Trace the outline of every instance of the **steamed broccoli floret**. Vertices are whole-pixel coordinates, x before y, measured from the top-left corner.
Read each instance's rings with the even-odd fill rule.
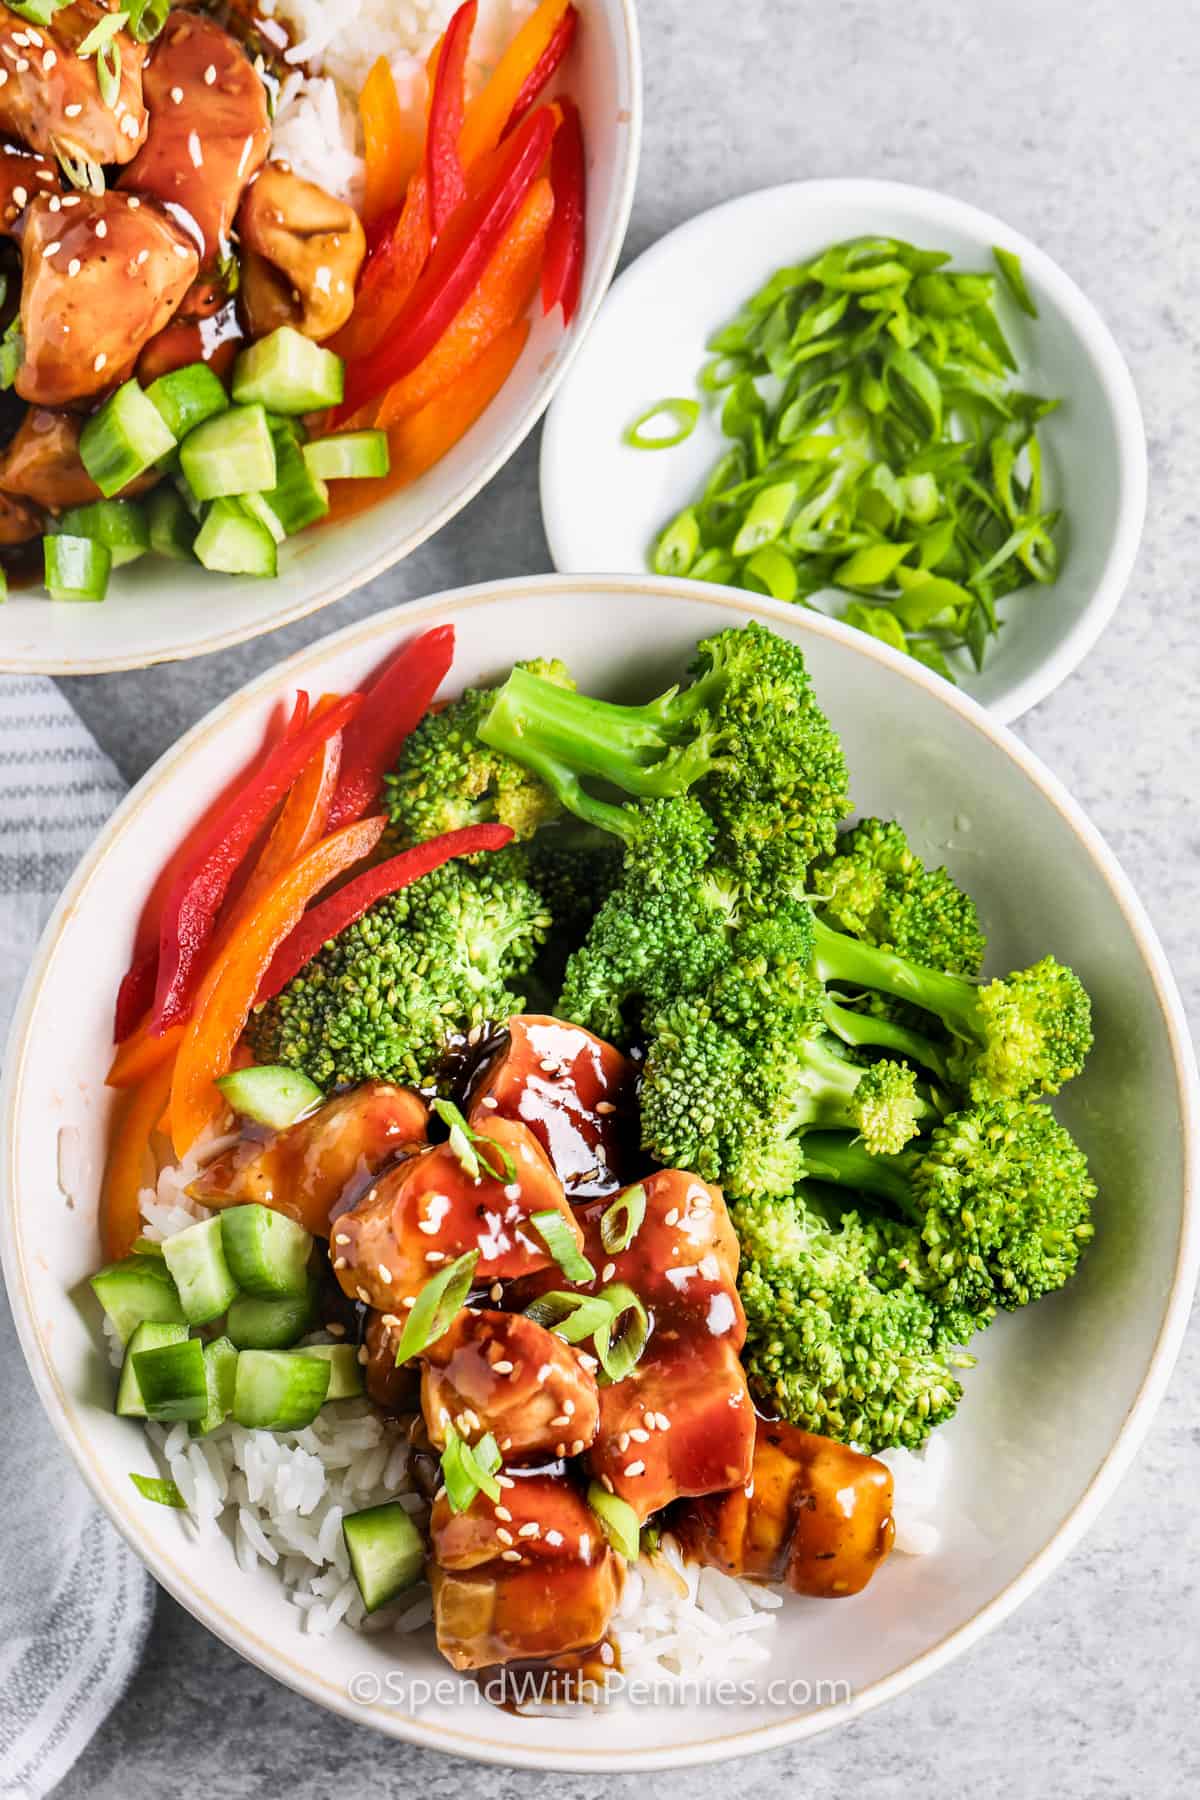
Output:
[[[752,1390],[785,1418],[806,1429],[875,1450],[898,1445],[916,1450],[934,1427],[953,1417],[962,1392],[954,1370],[970,1365],[972,1358],[936,1347],[934,1310],[915,1286],[881,1290],[871,1272],[889,1250],[889,1231],[850,1214],[835,1228],[797,1196],[737,1205],[731,1211],[743,1254],[739,1287],[748,1325],[743,1360]]]
[[[813,697],[802,653],[794,644],[756,624],[719,633],[699,644],[690,684],[641,706],[622,706],[567,691],[523,669],[514,670],[478,727],[484,743],[529,767],[575,815],[624,837],[630,828],[630,810],[593,794],[590,783],[608,784],[634,799],[658,799],[691,793],[701,800],[718,830],[720,857],[737,869],[741,882],[767,899],[767,884],[800,887],[812,858],[833,851],[837,825],[849,806],[846,766],[838,738]]]
[[[962,1342],[965,1318],[984,1325],[999,1307],[1012,1310],[1059,1288],[1070,1279],[1093,1232],[1089,1206],[1096,1193],[1083,1152],[1044,1104],[1001,1101],[951,1115],[934,1130],[928,1142],[895,1156],[871,1157],[849,1137],[818,1132],[804,1142],[807,1173],[888,1201],[914,1229],[910,1246],[893,1245],[890,1280],[917,1283],[945,1317],[947,1334]]]
[[[495,689],[470,688],[441,710],[428,712],[407,739],[395,769],[385,779],[386,800],[391,823],[389,838],[398,849],[472,824],[496,822],[509,826],[519,840],[527,838],[563,810],[551,790],[524,765],[482,743],[477,729],[495,700]],[[566,689],[574,686],[563,663],[541,660],[517,665],[543,681]]]
[[[957,886],[945,868],[927,869],[910,847],[900,824],[868,817],[839,837],[834,855],[819,860],[811,875],[811,887],[828,925],[931,968],[962,975],[978,974],[986,945],[973,900]]]
[[[300,1068],[323,1088],[375,1078],[421,1084],[433,1076],[454,1037],[485,1021],[504,1018],[524,1007],[523,985],[550,928],[551,919],[538,892],[525,877],[521,850],[516,846],[477,863],[451,862],[378,904],[326,946],[285,989],[251,1017],[247,1035],[259,1061]]]

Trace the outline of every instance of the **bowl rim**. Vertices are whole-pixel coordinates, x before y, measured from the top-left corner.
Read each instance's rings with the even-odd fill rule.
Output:
[[[650,245],[623,270],[605,296],[605,305],[640,273],[643,277],[670,263],[679,240],[689,235],[717,238],[725,216],[751,204],[789,195],[800,203],[907,204],[925,209],[930,219],[1014,251],[1053,300],[1086,353],[1113,420],[1118,466],[1118,504],[1111,546],[1089,601],[1064,637],[1026,675],[1015,677],[986,707],[1001,723],[1011,723],[1055,690],[1094,647],[1113,616],[1130,579],[1142,537],[1147,504],[1148,456],[1145,428],[1135,385],[1124,355],[1098,308],[1050,254],[996,215],[939,189],[874,177],[853,175],[778,183],[739,194],[685,220]],[[563,549],[560,522],[564,514],[551,498],[553,472],[571,463],[559,441],[570,395],[566,378],[557,389],[546,418],[539,458],[539,495],[544,529],[554,567],[562,574],[586,573]]]
[[[704,587],[679,578],[547,575],[464,587],[395,607],[326,636],[268,670],[214,708],[142,777],[102,830],[67,884],[32,958],[10,1033],[0,1096],[0,1128],[6,1148],[0,1163],[0,1254],[22,1348],[41,1402],[95,1499],[159,1582],[194,1616],[245,1658],[310,1700],[392,1737],[482,1762],[532,1769],[620,1772],[699,1765],[771,1749],[817,1735],[900,1694],[953,1659],[1014,1611],[1068,1554],[1115,1491],[1143,1441],[1180,1349],[1200,1262],[1200,1078],[1180,996],[1154,928],[1117,858],[1067,790],[1031,750],[973,701],[906,656],[827,617],[736,590]],[[1058,812],[1105,881],[1132,934],[1156,995],[1171,1053],[1182,1120],[1184,1168],[1175,1266],[1146,1372],[1119,1432],[1077,1503],[1047,1543],[997,1595],[919,1656],[838,1704],[690,1744],[641,1750],[549,1751],[518,1745],[354,1703],[345,1688],[302,1667],[200,1589],[183,1565],[141,1540],[131,1502],[88,1457],[81,1412],[60,1383],[33,1308],[30,1282],[17,1229],[16,1148],[27,1056],[49,963],[102,862],[115,850],[159,787],[173,780],[198,747],[322,664],[331,651],[371,646],[402,631],[506,601],[531,590],[571,606],[582,594],[633,594],[723,607],[731,614],[790,624],[883,665],[960,716],[963,723],[1009,757]]]
[[[597,259],[599,276],[590,300],[580,308],[550,368],[538,376],[525,409],[488,458],[429,519],[389,546],[362,568],[337,576],[314,594],[280,610],[261,623],[216,630],[185,646],[167,647],[145,654],[94,655],[85,658],[4,652],[5,672],[49,675],[64,678],[124,672],[213,654],[283,629],[364,587],[402,562],[450,522],[487,487],[514,456],[546,412],[587,337],[609,289],[625,242],[635,194],[642,147],[644,116],[644,74],[636,0],[614,0],[620,11],[622,30],[616,34],[618,59],[630,95],[623,137],[626,148],[610,234]]]

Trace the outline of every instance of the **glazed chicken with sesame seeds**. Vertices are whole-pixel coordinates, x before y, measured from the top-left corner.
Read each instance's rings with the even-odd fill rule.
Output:
[[[885,1464],[852,1448],[779,1421],[759,1419],[750,1480],[726,1492],[682,1502],[671,1515],[670,1527],[691,1559],[715,1566],[734,1577],[785,1583],[797,1593],[820,1598],[840,1598],[861,1592],[890,1552],[895,1534],[892,1518],[893,1478]]]
[[[583,1353],[523,1314],[484,1310],[464,1310],[446,1333],[431,1344],[422,1356],[422,1408],[431,1440],[440,1449],[445,1448],[449,1426],[471,1444],[490,1432],[507,1461],[580,1455],[593,1443],[599,1418],[599,1397],[595,1377],[583,1363]]]
[[[57,165],[39,153],[28,151],[11,144],[0,144],[0,235],[15,236],[18,223],[31,201],[38,195],[60,195],[62,185]]]
[[[104,391],[128,372],[142,347],[167,323],[190,287],[198,269],[197,251],[177,225],[156,208],[132,203],[127,195],[109,190],[101,194],[70,195],[59,201],[40,195],[31,201],[24,216],[21,320],[25,353],[15,380],[16,393],[32,404],[53,407],[83,400]]]
[[[118,51],[116,84],[109,99],[102,90],[101,62],[95,54],[82,56],[78,52],[110,12],[92,0],[77,0],[57,9],[45,25],[35,26],[0,4],[0,136],[16,139],[45,156],[98,172],[106,165],[129,163],[145,138],[147,114],[143,93],[143,68],[148,50],[122,28],[107,40]]]
[[[429,1114],[423,1100],[413,1090],[378,1081],[353,1088],[287,1128],[257,1138],[245,1138],[209,1163],[188,1189],[191,1197],[212,1208],[256,1202],[286,1213],[322,1239],[329,1236],[333,1220],[356,1202],[374,1177],[392,1161],[425,1147]]]
[[[347,1295],[371,1306],[394,1311],[416,1295],[440,1266],[472,1251],[478,1257],[473,1276],[480,1284],[514,1279],[555,1265],[530,1216],[540,1211],[554,1211],[570,1241],[580,1245],[583,1235],[565,1199],[560,1181],[536,1138],[524,1125],[497,1118],[480,1127],[479,1174],[471,1173],[449,1142],[433,1146],[384,1174],[360,1203],[337,1220],[331,1243],[334,1272]]]
[[[537,1473],[503,1477],[498,1502],[479,1492],[466,1510],[455,1514],[445,1493],[435,1501],[430,1528],[433,1557],[430,1569],[439,1650],[456,1669],[478,1669],[514,1660],[551,1659],[597,1644],[603,1638],[621,1593],[623,1567],[606,1539],[595,1514],[568,1480],[555,1474]]]

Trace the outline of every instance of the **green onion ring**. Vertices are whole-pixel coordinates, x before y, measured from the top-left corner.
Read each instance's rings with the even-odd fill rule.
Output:
[[[568,1280],[580,1284],[594,1280],[596,1272],[589,1261],[580,1250],[567,1220],[562,1213],[552,1207],[531,1214],[528,1221],[544,1242],[550,1254]]]
[[[458,1107],[448,1100],[436,1099],[432,1108],[449,1129],[449,1145],[464,1171],[476,1182],[486,1177],[511,1184],[518,1181],[518,1170],[512,1154],[494,1139],[477,1131],[470,1125]],[[502,1172],[498,1173],[489,1158],[493,1153],[499,1160]],[[486,1149],[487,1154],[481,1155],[476,1146]]]
[[[646,1193],[643,1185],[639,1184],[622,1191],[605,1211],[600,1220],[600,1236],[605,1251],[612,1255],[620,1254],[629,1248],[644,1221],[646,1212]]]
[[[630,1561],[637,1561],[640,1549],[640,1530],[637,1515],[630,1504],[615,1494],[611,1494],[597,1481],[589,1485],[586,1498],[588,1506],[598,1519],[608,1541],[616,1551]]]
[[[525,1309],[525,1316],[559,1336],[567,1343],[576,1344],[590,1338],[610,1317],[609,1308],[599,1296],[552,1290],[541,1295]]]
[[[395,1362],[397,1367],[422,1352],[445,1333],[461,1308],[470,1290],[480,1252],[476,1249],[466,1253],[449,1264],[425,1284],[408,1314],[397,1348]]]
[[[640,1359],[649,1335],[649,1317],[639,1297],[626,1284],[614,1283],[603,1289],[598,1298],[608,1306],[608,1316],[604,1324],[597,1328],[594,1335],[596,1353],[608,1382],[616,1383],[630,1373]],[[621,1337],[614,1343],[612,1339],[614,1329],[625,1313],[633,1316]]]
[[[700,404],[694,399],[678,397],[668,397],[647,409],[628,427],[624,435],[624,442],[631,447],[643,450],[659,450],[674,447],[687,439],[695,428],[700,414]],[[647,433],[643,428],[660,418],[673,418],[676,422],[676,430],[666,434]]]

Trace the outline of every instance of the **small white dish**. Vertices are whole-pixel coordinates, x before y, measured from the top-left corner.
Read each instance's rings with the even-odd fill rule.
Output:
[[[1046,1579],[1109,1500],[1142,1440],[1179,1350],[1200,1262],[1197,1071],[1180,1000],[1154,931],[1111,851],[1055,778],[1024,745],[969,699],[919,665],[819,614],[692,582],[623,577],[543,577],[454,592],[367,619],[300,652],[218,707],[152,768],[110,820],[72,878],[35,955],[7,1050],[0,1104],[0,1251],[16,1324],[42,1404],[99,1502],[164,1587],[239,1653],[314,1702],[401,1739],[498,1764],[601,1772],[708,1763],[795,1741],[851,1719],[943,1666],[998,1624]],[[702,635],[757,617],[802,644],[818,696],[844,739],[858,809],[902,817],[918,852],[947,862],[978,900],[996,971],[1025,965],[1049,950],[1074,964],[1093,996],[1097,1043],[1083,1075],[1062,1095],[1061,1115],[1086,1147],[1100,1188],[1096,1238],[1078,1276],[1062,1294],[997,1323],[982,1339],[958,1417],[944,1430],[949,1469],[936,1516],[942,1544],[930,1557],[894,1556],[863,1595],[833,1603],[788,1598],[779,1614],[774,1653],[752,1693],[711,1688],[593,1715],[529,1719],[493,1708],[438,1658],[431,1636],[308,1635],[271,1569],[242,1573],[220,1531],[199,1543],[180,1514],[141,1500],[128,1473],[154,1471],[142,1430],[112,1412],[113,1374],[102,1349],[99,1310],[84,1283],[98,1265],[97,1199],[113,1095],[102,1083],[110,1052],[112,1002],[142,902],[164,855],[246,761],[281,698],[353,688],[395,643],[432,623],[455,622],[459,647],[447,691],[503,676],[515,658],[558,654],[589,692],[643,698],[676,679]]]
[[[1089,652],[1111,617],[1131,572],[1142,529],[1148,480],[1145,436],[1133,382],[1120,351],[1097,311],[1070,278],[1038,247],[986,212],[934,191],[888,181],[844,179],[792,183],[747,194],[691,219],[644,253],[616,282],[546,421],[541,450],[541,497],[545,530],[554,564],[561,572],[645,571],[654,537],[696,493],[723,448],[718,407],[708,406],[690,439],[670,450],[638,451],[622,441],[626,428],[660,398],[699,395],[696,381],[711,333],[731,318],[775,268],[860,235],[888,235],[952,254],[955,268],[993,270],[992,245],[1017,253],[1041,317],[1035,322],[1023,314],[998,282],[998,315],[1019,359],[1021,385],[1065,402],[1041,428],[1050,501],[1065,507],[1063,568],[1052,588],[1030,587],[1000,604],[1005,627],[989,645],[985,669],[977,674],[964,653],[951,660],[962,689],[1007,723],[1047,696]]]
[[[570,55],[568,83],[583,118],[588,170],[588,245],[580,307],[566,332],[559,311],[545,319],[537,302],[531,312],[532,330],[518,362],[484,414],[448,454],[416,482],[348,522],[305,532],[281,548],[279,577],[270,581],[214,575],[200,567],[149,556],[116,574],[103,604],[50,602],[40,586],[14,590],[0,609],[0,670],[74,676],[141,667],[214,652],[296,621],[385,573],[456,516],[513,455],[542,414],[588,331],[616,267],[632,204],[641,139],[642,79],[635,0],[577,0],[582,22]]]

